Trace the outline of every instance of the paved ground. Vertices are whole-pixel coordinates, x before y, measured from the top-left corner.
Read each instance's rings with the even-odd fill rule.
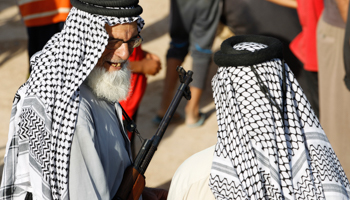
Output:
[[[216,131],[217,129],[215,111],[210,84],[210,79],[216,71],[216,66],[212,64],[208,78],[207,85],[201,104],[201,110],[209,115],[203,126],[196,128],[189,128],[181,122],[176,124],[170,124],[164,137],[146,173],[146,185],[150,187],[157,187],[168,188],[173,174],[179,165],[189,156],[216,143]],[[20,16],[16,5],[13,0],[1,0],[0,7],[0,171],[2,171],[4,154],[7,140],[8,126],[10,115],[13,96],[20,85],[24,83],[27,77],[28,71],[28,59],[26,47],[27,41],[26,31]],[[164,76],[165,76],[165,57],[168,46],[170,40],[168,32],[169,10],[169,1],[159,0],[140,0],[140,3],[144,10],[142,16],[147,24],[141,34],[145,40],[143,47],[147,51],[155,53],[161,57],[163,68],[160,73],[155,76],[148,78],[148,85],[145,96],[140,107],[138,119],[138,129],[144,138],[150,138],[156,131],[157,127],[152,124],[151,120],[154,116],[160,101]],[[214,50],[217,50],[223,39],[229,35],[227,28],[218,35],[215,41]],[[186,70],[191,70],[191,58],[187,57],[183,66]],[[178,108],[178,112],[183,115],[183,111],[186,101],[184,98]],[[138,141],[137,146],[141,144]]]

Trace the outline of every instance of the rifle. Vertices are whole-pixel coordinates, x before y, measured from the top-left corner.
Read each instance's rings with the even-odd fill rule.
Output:
[[[116,194],[113,198],[113,200],[138,200],[141,195],[143,190],[145,186],[145,178],[144,174],[164,134],[166,129],[176,110],[183,96],[188,100],[191,100],[191,95],[190,90],[188,85],[192,80],[193,71],[186,72],[180,65],[176,69],[179,74],[181,84],[180,85],[159,126],[154,136],[150,139],[145,139],[137,155],[133,164],[126,168],[123,177],[121,184]],[[136,127],[134,124],[131,124],[131,129],[135,131]]]

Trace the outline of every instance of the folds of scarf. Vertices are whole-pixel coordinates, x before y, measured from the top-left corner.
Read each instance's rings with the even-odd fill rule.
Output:
[[[215,150],[209,184],[216,199],[324,199],[330,197],[330,199],[348,199],[350,192],[349,182],[334,152],[301,88],[294,77],[288,66],[279,59],[274,59],[252,66],[245,66],[219,67],[218,71],[212,80],[213,95],[217,113],[218,129],[218,139]],[[284,99],[282,90],[283,68],[285,68],[286,78],[286,90]]]

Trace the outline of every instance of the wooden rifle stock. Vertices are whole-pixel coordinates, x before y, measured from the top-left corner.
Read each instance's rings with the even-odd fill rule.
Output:
[[[125,171],[123,177],[122,182],[113,200],[138,200],[141,195],[143,190],[145,186],[145,179],[144,175],[140,174],[131,164]],[[130,190],[130,186],[131,188],[132,186],[131,191]]]
[[[177,66],[177,71],[179,74],[181,84],[180,85],[170,105],[159,126],[155,135],[151,139],[147,139],[143,142],[142,146],[135,159],[134,163],[125,170],[121,184],[113,200],[138,200],[141,195],[143,190],[145,186],[145,178],[144,174],[164,134],[166,129],[178,106],[183,96],[188,100],[191,98],[190,90],[188,85],[192,80],[193,71],[186,72],[181,66]]]

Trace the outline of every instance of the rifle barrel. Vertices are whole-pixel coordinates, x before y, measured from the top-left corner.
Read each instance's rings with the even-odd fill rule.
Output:
[[[144,172],[147,168],[164,134],[166,129],[167,129],[168,125],[176,110],[183,96],[185,91],[192,79],[193,72],[192,71],[188,71],[187,73],[180,67],[181,68],[177,70],[183,77],[183,81],[179,87],[173,99],[158,128],[155,134],[152,139],[152,143],[149,149],[149,150],[145,156],[143,161],[140,167],[140,171]]]

